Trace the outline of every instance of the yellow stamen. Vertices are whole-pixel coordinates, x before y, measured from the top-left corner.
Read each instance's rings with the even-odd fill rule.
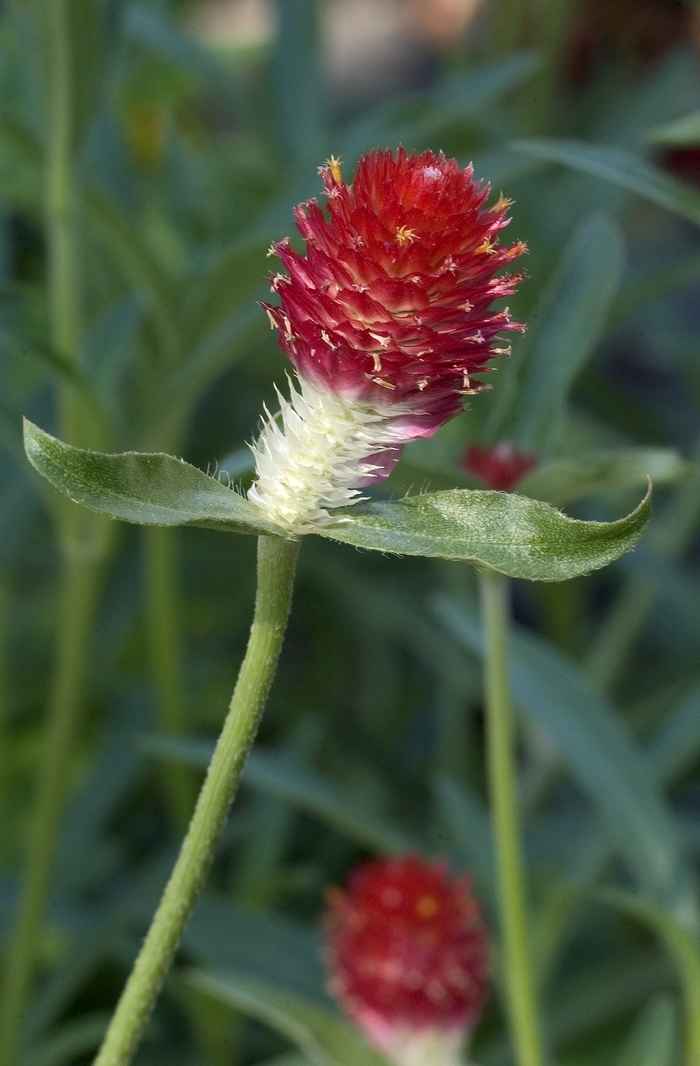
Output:
[[[327,166],[329,167],[334,180],[340,184],[342,180],[341,167],[342,158],[331,155],[330,158],[325,161]]]
[[[402,246],[413,243],[417,238],[415,231],[405,226],[400,226],[396,232],[396,238],[399,244]]]
[[[432,896],[424,896],[416,903],[416,912],[419,917],[426,919],[433,917],[438,912],[439,908],[438,902]]]
[[[490,238],[486,238],[482,243],[482,244],[475,249],[475,254],[490,254],[494,249],[494,243]]]
[[[502,212],[506,210],[513,205],[513,201],[505,197],[501,193],[499,198],[492,208],[493,212]]]

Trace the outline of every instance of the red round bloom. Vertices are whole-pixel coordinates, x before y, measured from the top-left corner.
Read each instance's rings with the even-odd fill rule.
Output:
[[[331,976],[330,990],[366,1033],[371,1043],[390,1053],[430,1030],[443,1035],[447,1041],[461,1036],[474,1025],[484,1005],[488,983],[488,941],[479,906],[470,892],[470,880],[465,877],[452,878],[445,863],[428,863],[417,855],[370,862],[357,868],[351,876],[347,892],[333,891],[326,921],[327,948],[326,957]]]
[[[484,387],[471,376],[486,369],[487,360],[505,350],[494,346],[497,333],[522,329],[505,310],[492,310],[494,300],[511,295],[522,275],[496,274],[525,250],[522,243],[500,247],[497,234],[509,223],[505,215],[510,202],[502,198],[489,209],[485,205],[490,189],[474,181],[471,165],[461,172],[456,161],[428,151],[410,156],[400,147],[397,153],[376,150],[361,158],[353,184],[344,183],[336,159],[320,171],[328,198],[327,216],[314,199],[296,208],[297,228],[306,241],[306,255],[295,252],[287,239],[272,246],[289,273],[274,275],[271,287],[279,294],[281,306],[266,305],[281,345],[301,377],[334,394],[367,403],[406,405],[411,437],[428,436],[461,410],[461,398]]]
[[[523,453],[517,450],[515,446],[508,442],[501,442],[493,448],[487,448],[474,445],[469,445],[463,461],[464,469],[493,490],[509,492],[528,473],[538,465],[539,457],[534,453]]]

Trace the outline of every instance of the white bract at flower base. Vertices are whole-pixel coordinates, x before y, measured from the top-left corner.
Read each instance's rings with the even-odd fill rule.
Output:
[[[365,499],[360,490],[362,485],[386,474],[398,457],[407,435],[402,423],[409,405],[395,404],[368,404],[333,394],[301,378],[290,384],[290,400],[285,399],[278,391],[280,414],[273,417],[266,408],[262,431],[252,447],[255,456],[257,478],[248,493],[249,500],[259,507],[268,518],[293,534],[309,533],[313,528],[343,521],[342,517],[329,515],[329,509],[345,507]]]
[[[438,1029],[415,1030],[406,1028],[395,1030],[390,1041],[385,1041],[382,1048],[386,1056],[398,1066],[470,1066],[464,1056],[464,1034],[461,1030],[450,1032]]]

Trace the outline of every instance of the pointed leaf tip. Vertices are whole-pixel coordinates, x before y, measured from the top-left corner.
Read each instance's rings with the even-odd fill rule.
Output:
[[[74,501],[118,519],[139,524],[168,526],[197,525],[232,532],[286,535],[284,531],[266,519],[253,504],[219,481],[181,459],[162,453],[136,453],[107,454],[75,448],[49,435],[25,418],[24,423],[25,451],[30,462],[54,487]]]
[[[317,530],[325,537],[371,550],[441,558],[472,563],[513,577],[544,581],[566,580],[605,566],[634,546],[646,527],[651,512],[651,486],[650,482],[648,492],[637,508],[623,519],[609,523],[574,520],[548,504],[518,495],[491,491],[452,490],[411,497],[398,501],[365,504],[335,515],[343,521]]]

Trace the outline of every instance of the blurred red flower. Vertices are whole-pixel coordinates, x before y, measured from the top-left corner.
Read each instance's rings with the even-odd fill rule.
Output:
[[[368,862],[352,872],[347,891],[334,890],[330,895],[326,923],[326,959],[331,976],[330,988],[350,1016],[360,1025],[371,1043],[399,1063],[434,1062],[436,1066],[457,1061],[458,1047],[479,1018],[487,995],[489,969],[487,936],[479,905],[471,894],[469,877],[451,877],[446,864],[427,862],[416,855]],[[421,1056],[421,1048],[429,1049],[429,1055]]]
[[[500,491],[511,491],[524,476],[537,466],[539,459],[536,454],[519,452],[513,444],[502,442],[491,448],[481,447],[473,444],[468,447],[463,460],[463,466],[467,472],[482,482],[490,489]]]

